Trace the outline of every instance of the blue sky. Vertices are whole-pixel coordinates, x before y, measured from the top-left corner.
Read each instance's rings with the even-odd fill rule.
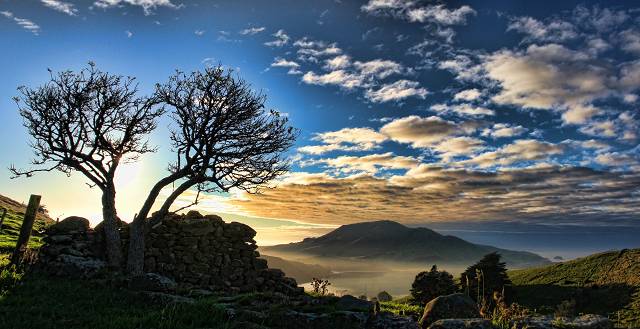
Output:
[[[365,220],[392,219],[408,224],[471,222],[638,227],[640,208],[640,149],[638,145],[640,70],[640,12],[630,1],[558,1],[541,3],[510,1],[245,1],[111,0],[85,1],[32,0],[0,2],[0,73],[0,132],[1,166],[27,166],[31,151],[12,97],[19,85],[37,86],[48,79],[47,67],[55,71],[81,68],[92,60],[104,71],[138,77],[141,93],[150,93],[155,83],[164,81],[176,69],[189,71],[220,63],[236,70],[238,74],[268,95],[268,105],[286,114],[302,134],[290,154],[294,169],[263,195],[210,195],[200,206],[200,210],[296,221],[291,226],[301,230],[296,238],[316,229]],[[99,220],[99,194],[85,186],[83,177],[50,173],[10,181],[8,171],[0,172],[0,192],[22,200],[30,193],[40,193],[54,215],[82,214]],[[118,209],[123,218],[133,216],[150,185],[161,175],[171,155],[167,137],[169,121],[165,119],[150,139],[160,151],[120,171]],[[187,192],[179,202],[186,203],[193,195]]]

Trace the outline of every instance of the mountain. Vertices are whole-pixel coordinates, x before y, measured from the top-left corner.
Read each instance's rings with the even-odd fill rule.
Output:
[[[509,276],[514,285],[518,303],[533,308],[539,309],[560,304],[563,300],[576,300],[576,312],[586,313],[613,314],[618,328],[640,328],[640,249],[625,249],[623,250],[600,253],[561,263],[540,267],[509,271]]]
[[[286,275],[286,276],[294,278],[299,283],[310,282],[314,277],[321,278],[325,278],[331,275],[331,270],[323,266],[314,264],[308,264],[301,262],[283,259],[278,257],[262,254],[260,257],[267,260],[269,268],[274,268],[281,269]]]
[[[387,220],[344,225],[329,233],[317,238],[307,238],[300,242],[273,246],[262,248],[266,253],[287,253],[308,256],[331,258],[341,258],[365,260],[387,260],[403,262],[440,263],[468,265],[478,260],[485,254],[497,251],[510,266],[523,267],[551,263],[546,259],[533,253],[507,250],[490,246],[474,244],[453,236],[443,235],[426,228],[410,228],[399,223]]]

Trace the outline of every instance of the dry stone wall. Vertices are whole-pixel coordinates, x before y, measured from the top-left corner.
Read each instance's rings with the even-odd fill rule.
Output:
[[[180,290],[205,289],[213,291],[238,292],[267,291],[279,292],[287,294],[297,294],[302,292],[294,279],[286,277],[281,270],[268,268],[266,260],[260,258],[254,238],[256,233],[250,226],[236,222],[226,223],[217,215],[202,215],[194,210],[184,215],[173,215],[151,229],[146,238],[145,271],[158,274],[175,280]],[[54,275],[89,277],[101,271],[106,265],[104,261],[104,246],[99,227],[95,230],[90,228],[88,220],[78,217],[70,217],[50,227],[40,254],[41,268]],[[126,249],[128,234],[126,225],[122,226],[123,245]]]

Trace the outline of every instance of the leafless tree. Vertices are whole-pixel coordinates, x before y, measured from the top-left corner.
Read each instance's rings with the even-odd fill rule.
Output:
[[[127,268],[130,273],[135,274],[142,272],[144,263],[144,232],[148,227],[160,222],[165,218],[175,200],[188,189],[195,188],[198,196],[204,192],[227,192],[234,188],[256,194],[266,187],[271,180],[288,171],[289,165],[283,155],[294,143],[297,133],[288,123],[288,119],[275,111],[265,109],[265,95],[251,90],[250,86],[231,71],[219,66],[188,74],[178,72],[164,84],[156,86],[155,98],[170,107],[175,125],[171,135],[172,147],[177,156],[177,160],[168,166],[169,174],[154,185],[131,226],[131,234]],[[149,213],[161,191],[170,186],[175,187],[156,212],[148,219]]]
[[[155,148],[149,145],[147,137],[156,127],[156,119],[165,112],[153,99],[138,96],[138,88],[134,78],[114,75],[98,70],[92,62],[87,67],[77,72],[65,71],[55,74],[50,71],[51,80],[38,88],[18,87],[22,96],[13,98],[17,104],[25,126],[32,138],[31,145],[35,154],[32,163],[35,167],[25,170],[17,169],[12,165],[10,169],[14,177],[23,176],[29,177],[38,172],[58,170],[68,175],[75,171],[82,173],[90,181],[89,185],[98,187],[102,193],[102,206],[107,255],[110,267],[119,267],[122,263],[122,252],[117,225],[117,214],[115,201],[116,191],[114,180],[118,166],[122,163],[137,160],[140,155],[155,151]]]

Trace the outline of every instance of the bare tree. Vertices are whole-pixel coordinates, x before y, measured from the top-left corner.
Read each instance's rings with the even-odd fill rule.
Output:
[[[156,119],[163,114],[164,110],[156,106],[155,100],[138,96],[138,89],[134,78],[113,75],[98,70],[92,62],[87,67],[78,72],[66,71],[54,74],[50,70],[51,80],[38,88],[18,87],[22,97],[14,97],[25,125],[32,138],[31,146],[36,154],[33,162],[34,168],[23,170],[17,169],[12,165],[10,169],[14,177],[23,176],[29,177],[38,172],[58,170],[68,175],[75,171],[82,173],[90,182],[91,187],[97,186],[102,192],[102,206],[107,255],[110,267],[119,267],[122,263],[122,250],[117,225],[117,214],[115,201],[116,193],[114,178],[119,164],[137,160],[140,155],[155,151],[148,143],[146,138],[156,127]]]
[[[133,274],[142,273],[144,263],[144,234],[149,225],[153,226],[164,219],[173,203],[182,193],[194,187],[197,191],[196,203],[201,192],[227,192],[233,188],[257,194],[272,180],[289,170],[289,164],[283,155],[294,143],[298,131],[288,125],[288,119],[275,111],[265,109],[265,95],[252,91],[248,84],[230,71],[219,66],[188,74],[178,72],[164,84],[156,86],[155,98],[171,107],[175,127],[171,134],[172,147],[178,158],[168,166],[169,174],[154,185],[131,226],[131,234],[127,267],[128,271]],[[163,202],[158,211],[148,218],[149,213],[161,191],[171,185],[177,186]]]

